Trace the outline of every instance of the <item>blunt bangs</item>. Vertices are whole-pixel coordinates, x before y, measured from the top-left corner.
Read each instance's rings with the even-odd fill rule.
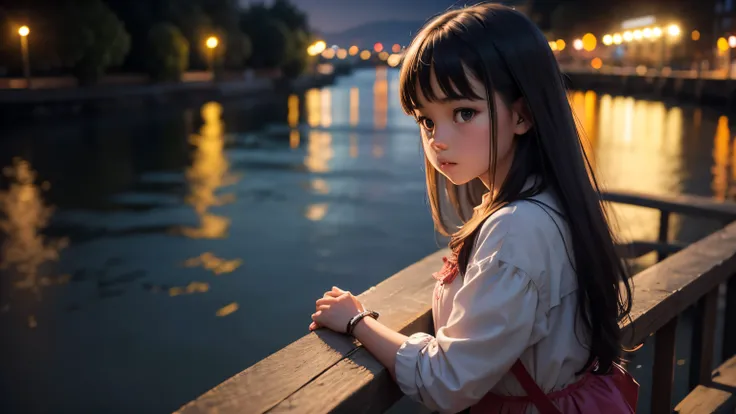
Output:
[[[474,100],[485,99],[474,91],[468,79],[469,75],[482,82],[483,77],[478,69],[478,61],[468,44],[456,34],[453,27],[445,27],[441,29],[430,29],[423,33],[407,51],[401,71],[400,94],[401,104],[404,111],[411,115],[419,106],[419,99],[420,93],[428,102],[434,102],[442,99],[459,100],[463,99]],[[432,79],[433,75],[436,79],[441,91],[434,90],[432,86]]]

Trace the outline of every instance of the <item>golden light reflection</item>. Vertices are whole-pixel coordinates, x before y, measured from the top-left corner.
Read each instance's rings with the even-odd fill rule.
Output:
[[[332,136],[330,132],[325,131],[311,130],[308,135],[307,154],[304,161],[306,168],[311,172],[323,173],[330,171],[329,164],[330,160],[334,157],[334,152],[332,148]]]
[[[359,153],[358,146],[357,134],[355,133],[350,133],[349,136],[349,156],[352,158],[357,158]]]
[[[728,187],[728,168],[730,144],[730,130],[728,124],[728,118],[725,116],[721,116],[718,121],[714,139],[714,143],[713,156],[714,164],[711,170],[713,175],[712,189],[714,193],[714,198],[722,201],[726,198]]]
[[[329,194],[330,188],[329,183],[323,179],[319,178],[316,178],[311,180],[311,187],[313,191],[319,194],[324,195]]]
[[[387,75],[389,70],[385,67],[376,67],[376,78],[373,89],[374,95],[374,125],[376,129],[385,129],[388,121],[388,82]]]
[[[239,306],[237,302],[233,302],[221,308],[216,312],[216,316],[221,317],[227,316],[233,313],[239,309]]]
[[[299,121],[299,96],[293,94],[288,97],[288,116],[287,114],[288,121],[288,125],[292,128],[298,127]]]
[[[67,284],[70,276],[39,277],[39,267],[50,261],[57,261],[61,250],[68,246],[68,239],[46,239],[41,233],[46,228],[53,213],[53,208],[44,204],[42,192],[49,189],[50,185],[46,181],[40,186],[36,184],[37,174],[28,162],[19,158],[15,158],[12,165],[3,169],[3,174],[9,181],[8,190],[0,192],[0,227],[3,239],[0,248],[0,269],[11,270],[18,278],[13,285],[17,288],[30,290],[40,300],[41,287],[56,284]]]
[[[332,122],[332,96],[330,88],[326,88],[321,90],[321,126],[327,128],[331,126]]]
[[[307,115],[307,122],[310,127],[317,127],[320,125],[321,113],[322,113],[321,106],[321,94],[319,89],[312,88],[306,91],[305,96],[305,103]]]
[[[329,207],[327,203],[320,203],[308,205],[305,214],[306,218],[311,221],[321,221],[326,215],[328,211],[328,207]]]
[[[228,260],[216,257],[212,252],[206,252],[197,257],[188,259],[184,262],[184,266],[189,268],[196,267],[202,267],[207,270],[211,271],[216,275],[230,273],[239,268],[242,264],[242,260],[238,259]]]
[[[591,141],[589,149],[594,155],[595,163],[594,169],[604,190],[623,190],[654,194],[676,194],[682,191],[679,179],[673,171],[681,171],[683,144],[682,134],[683,112],[679,107],[668,108],[661,102],[638,101],[632,98],[612,97],[604,94],[598,98],[592,93],[586,95],[579,93],[572,93],[571,103]],[[614,230],[618,238],[624,241],[640,240],[645,241],[657,240],[658,234],[659,212],[655,210],[612,203],[609,207],[612,214]],[[670,235],[676,236],[680,226],[680,217],[672,216],[670,224]],[[656,260],[656,255],[648,255],[641,263]]]
[[[186,286],[182,287],[170,287],[168,291],[170,297],[172,297],[197,293],[204,293],[208,292],[210,287],[209,283],[206,283],[193,281]]]
[[[204,123],[199,134],[193,134],[190,138],[190,142],[195,148],[192,165],[187,170],[185,174],[190,187],[190,192],[185,201],[194,207],[201,224],[197,227],[183,227],[180,232],[187,237],[201,239],[216,239],[226,237],[230,222],[227,217],[214,215],[207,210],[214,206],[221,206],[233,201],[235,197],[232,193],[220,195],[215,194],[219,188],[232,185],[238,181],[237,177],[229,173],[229,164],[224,154],[224,124],[221,119],[222,107],[218,102],[209,102],[203,105],[201,112]]]
[[[358,125],[359,121],[359,89],[356,87],[350,87],[350,125],[354,126]]]
[[[299,147],[300,137],[300,133],[298,129],[299,123],[299,97],[293,94],[288,97],[288,125],[291,127],[289,136],[290,148],[295,149]]]

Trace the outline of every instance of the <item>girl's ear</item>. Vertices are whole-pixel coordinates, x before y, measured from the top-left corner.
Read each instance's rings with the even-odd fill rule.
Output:
[[[524,102],[523,98],[518,98],[511,106],[513,113],[513,129],[515,135],[522,135],[529,131],[532,126],[532,120],[529,112]]]

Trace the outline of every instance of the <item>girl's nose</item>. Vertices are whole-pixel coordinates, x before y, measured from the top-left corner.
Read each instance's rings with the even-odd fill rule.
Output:
[[[441,141],[437,140],[436,136],[433,134],[430,138],[430,145],[434,151],[444,151],[448,149],[448,145],[445,143]]]

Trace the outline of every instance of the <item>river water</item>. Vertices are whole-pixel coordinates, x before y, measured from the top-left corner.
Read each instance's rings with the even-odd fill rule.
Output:
[[[280,95],[206,104],[193,109],[156,108],[123,117],[81,118],[26,126],[3,132],[0,142],[0,166],[4,167],[0,195],[0,328],[3,338],[0,355],[0,399],[10,412],[29,413],[64,412],[168,413],[306,333],[315,298],[334,284],[360,293],[442,246],[434,234],[424,192],[422,157],[416,124],[398,107],[398,71],[381,68],[354,72],[326,88],[292,96]],[[586,132],[594,166],[606,187],[658,194],[696,194],[731,200],[736,186],[736,145],[727,113],[666,103],[587,92],[571,92],[571,102]],[[621,235],[630,239],[655,240],[659,213],[644,209],[617,207]],[[675,240],[693,241],[716,228],[716,224],[700,220],[673,218],[670,229]]]

